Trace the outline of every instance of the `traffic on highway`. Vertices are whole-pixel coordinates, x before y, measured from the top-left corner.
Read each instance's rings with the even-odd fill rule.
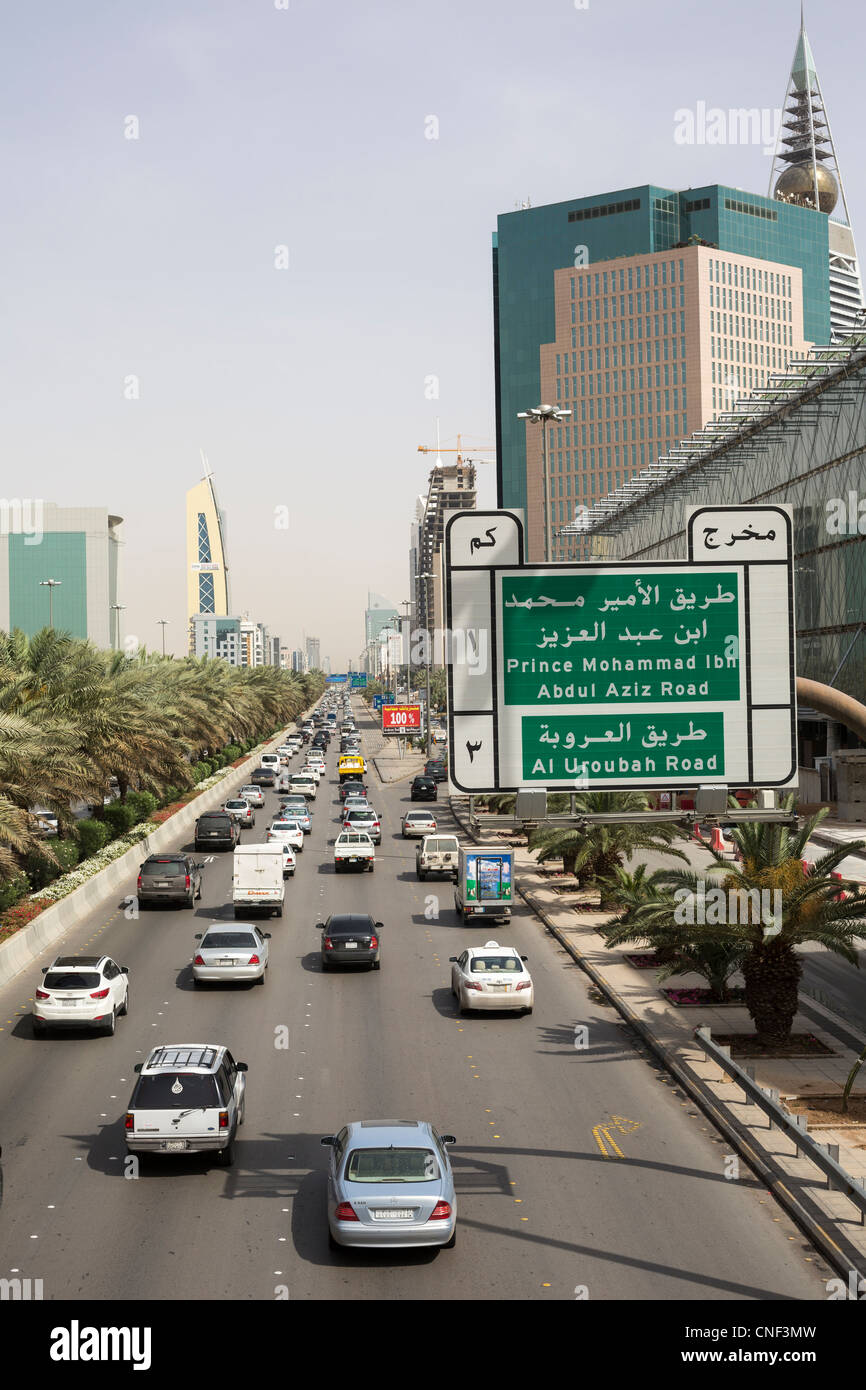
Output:
[[[330,713],[356,726],[361,750],[376,729],[360,700],[330,695],[310,714],[308,745],[289,729],[278,753],[257,760],[272,783],[248,775],[240,791],[131,882],[112,909],[89,913],[31,975],[3,986],[0,1076],[4,1179],[3,1246],[9,1267],[41,1278],[46,1297],[101,1299],[565,1299],[586,1287],[595,1299],[645,1299],[650,1270],[653,1296],[671,1300],[821,1299],[824,1267],[757,1180],[724,1181],[717,1134],[519,900],[495,900],[495,921],[478,920],[466,904],[467,882],[511,872],[510,850],[480,864],[444,798],[430,812],[414,810],[411,779],[383,782],[367,756],[362,789],[341,800],[339,755],[321,732]]]

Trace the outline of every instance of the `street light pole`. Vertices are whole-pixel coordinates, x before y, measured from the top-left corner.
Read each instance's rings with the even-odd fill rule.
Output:
[[[543,404],[526,412],[519,412],[517,418],[529,420],[534,423],[540,423],[542,428],[542,471],[543,497],[544,561],[549,561],[549,521],[547,425],[552,422],[556,422],[572,414],[571,410]]]
[[[156,622],[161,626],[162,632],[162,656],[165,657],[165,627],[169,620],[160,619]]]
[[[428,627],[427,631],[426,690],[426,705],[425,709],[426,725],[426,758],[429,763],[431,756],[431,687],[432,639]],[[425,580],[425,617],[429,615],[429,596],[426,587],[426,582],[433,579],[433,572],[423,572],[417,575],[418,580]]]
[[[41,587],[49,587],[49,628],[53,631],[53,588],[61,585],[62,581],[55,579],[48,579],[43,581],[39,581]]]
[[[115,620],[115,649],[120,650],[120,621],[119,614],[125,607],[125,605],[115,604],[110,606],[116,615]]]

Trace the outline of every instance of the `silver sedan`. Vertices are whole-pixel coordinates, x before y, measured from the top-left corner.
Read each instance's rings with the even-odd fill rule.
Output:
[[[440,1136],[429,1122],[389,1120],[351,1122],[335,1135],[322,1138],[321,1143],[330,1148],[328,1183],[329,1246],[397,1247],[454,1246],[456,1242],[456,1196],[447,1145],[457,1143],[453,1135]]]
[[[257,982],[263,984],[268,964],[270,932],[261,932],[255,925],[247,923],[234,923],[229,926],[214,922],[204,934],[196,933],[199,944],[192,961],[192,975],[195,986],[208,982]]]

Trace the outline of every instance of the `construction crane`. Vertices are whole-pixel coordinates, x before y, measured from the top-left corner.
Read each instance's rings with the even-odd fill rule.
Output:
[[[419,446],[417,451],[426,454],[433,453],[438,455],[444,452],[458,454],[457,462],[471,464],[486,464],[495,462],[495,460],[464,456],[461,441],[461,435],[457,434],[457,449],[447,448],[443,449],[438,446]],[[480,448],[493,448],[493,445],[481,445]]]

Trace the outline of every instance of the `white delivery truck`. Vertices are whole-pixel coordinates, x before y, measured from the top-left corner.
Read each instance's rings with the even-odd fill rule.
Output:
[[[281,843],[272,842],[267,844],[248,843],[236,847],[233,860],[233,902],[235,919],[242,919],[257,911],[282,917],[285,894],[283,847]]]

